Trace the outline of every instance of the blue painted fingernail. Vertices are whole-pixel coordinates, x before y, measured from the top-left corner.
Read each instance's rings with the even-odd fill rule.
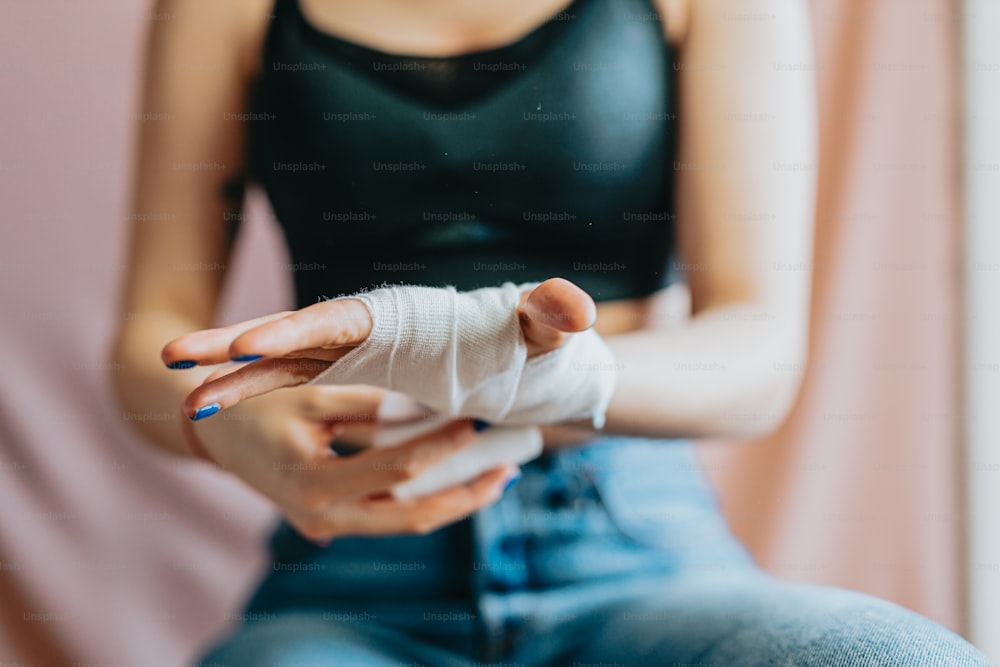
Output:
[[[215,414],[220,410],[220,404],[216,403],[212,403],[199,407],[195,413],[190,419],[193,421],[197,421]]]
[[[507,482],[505,486],[503,491],[505,492],[517,483],[521,477],[520,471],[516,472]]]
[[[479,419],[475,419],[472,423],[473,430],[478,433],[484,431],[492,425],[490,423],[484,420]]]
[[[332,543],[332,539],[325,539],[323,540],[314,540],[315,545],[321,548],[326,548]]]
[[[179,361],[176,361],[167,365],[167,368],[172,369],[186,369],[191,368],[197,365],[197,362],[188,360],[183,360]]]
[[[255,361],[261,359],[263,355],[255,354],[246,354],[235,357],[231,357],[232,361],[239,362],[248,362]]]

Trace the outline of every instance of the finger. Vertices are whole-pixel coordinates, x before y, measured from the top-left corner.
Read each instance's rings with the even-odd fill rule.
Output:
[[[365,449],[373,446],[377,427],[372,423],[341,423],[341,433],[336,440],[336,444],[342,447],[358,450]]]
[[[285,317],[271,321],[245,331],[234,339],[227,353],[233,358],[259,355],[267,357],[280,357],[312,349],[330,349],[361,344],[368,337],[372,328],[371,315],[363,302],[355,299],[346,299],[317,303],[294,312]]]
[[[168,342],[161,351],[161,358],[166,365],[182,368],[197,364],[208,365],[222,363],[230,361],[229,348],[233,341],[244,332],[265,323],[291,315],[291,311],[284,311],[249,320],[225,327],[201,330],[183,335]]]
[[[596,322],[596,306],[592,298],[583,290],[569,281],[561,278],[553,278],[544,282],[525,296],[519,309],[519,314],[522,330],[528,347],[529,357],[558,348],[564,341],[567,334],[586,330]]]
[[[303,411],[307,418],[323,421],[367,422],[375,418],[386,392],[381,388],[365,385],[326,385],[322,386],[309,387],[303,397]]]
[[[338,445],[358,449],[366,448],[372,446],[376,428],[375,421],[385,391],[379,388],[365,385],[355,385],[343,386],[330,385],[304,388],[303,416],[316,422],[335,423],[341,424],[342,430],[337,440]]]
[[[374,492],[390,490],[394,486],[417,477],[432,466],[475,442],[477,438],[469,420],[450,422],[441,428],[397,446],[382,448],[371,448],[342,461],[340,470],[326,469],[322,466],[314,473],[315,479],[310,481],[319,487],[331,490],[330,501],[370,495]]]
[[[198,420],[234,406],[244,400],[282,388],[301,385],[315,377],[330,366],[330,362],[312,359],[264,359],[236,369],[213,380],[204,383],[190,392],[184,400],[183,411],[191,419]]]
[[[413,534],[426,534],[447,525],[464,519],[475,512],[497,501],[502,495],[507,484],[514,474],[515,467],[505,465],[488,470],[467,483],[457,485],[419,498],[402,500],[389,496],[374,499],[366,497],[355,502],[341,503],[323,511],[324,518],[331,526],[331,536],[358,535]]]
[[[224,376],[237,371],[243,368],[243,364],[232,363],[221,366],[208,375],[202,380],[202,384],[214,381]]]

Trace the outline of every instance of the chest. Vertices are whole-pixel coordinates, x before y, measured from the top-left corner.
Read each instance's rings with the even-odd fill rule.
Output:
[[[555,214],[597,224],[656,209],[669,185],[675,135],[672,55],[664,42],[659,24],[634,13],[645,4],[592,2],[587,14],[575,18],[580,24],[564,26],[526,60],[492,55],[464,63],[485,83],[482,92],[458,104],[440,104],[399,83],[409,76],[425,76],[434,59],[348,60],[311,27],[289,19],[274,27],[265,54],[264,69],[253,94],[255,118],[265,118],[253,125],[251,157],[256,177],[266,186],[283,224],[298,226],[304,235],[332,217],[354,214],[382,220],[379,233],[405,233],[428,222],[486,220],[498,228],[518,228]],[[282,215],[282,209],[295,207],[294,215]]]

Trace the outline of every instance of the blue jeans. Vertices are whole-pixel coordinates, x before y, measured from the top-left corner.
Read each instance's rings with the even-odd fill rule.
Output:
[[[991,665],[989,661],[956,634],[894,604],[846,590],[782,582],[762,573],[728,530],[688,442],[609,437],[591,446],[548,453],[523,467],[523,478],[497,503],[462,521],[425,536],[338,539],[325,549],[301,538],[285,524],[272,537],[273,564],[245,611],[243,625],[201,659],[201,664],[241,667],[292,665],[443,667],[466,665],[564,665],[573,667],[790,665],[845,666]]]

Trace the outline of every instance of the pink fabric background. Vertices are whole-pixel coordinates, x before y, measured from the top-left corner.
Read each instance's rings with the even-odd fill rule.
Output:
[[[17,662],[44,667],[81,662],[156,666],[182,664],[196,645],[220,630],[265,565],[262,544],[271,511],[255,494],[209,468],[159,454],[138,439],[112,397],[106,354],[115,320],[125,316],[117,306],[118,285],[122,279],[132,136],[123,131],[138,107],[139,55],[150,4],[113,2],[59,3],[50,1],[0,4],[0,147],[0,191],[5,231],[0,253],[0,298],[2,302],[0,431],[0,663]],[[222,319],[230,321],[287,307],[288,283],[277,265],[283,260],[274,227],[255,219],[231,283],[239,286]]]
[[[111,397],[105,352],[117,313],[117,286],[121,279],[131,136],[122,131],[136,107],[140,40],[148,17],[147,3],[98,0],[82,3],[0,2],[0,191],[5,237],[0,249],[0,369],[0,662],[50,666],[80,662],[151,665],[181,665],[198,644],[221,629],[263,567],[263,539],[272,516],[266,505],[239,484],[199,465],[171,460],[140,443]],[[850,586],[896,599],[953,627],[960,627],[957,479],[956,288],[955,71],[950,0],[815,0],[823,126],[813,366],[798,410],[781,434],[758,442],[714,446],[705,454],[734,524],[765,563],[783,575]],[[284,261],[275,231],[257,205],[237,266],[223,321],[278,310],[288,304],[288,281],[277,266]]]
[[[732,525],[766,567],[789,578],[851,586],[909,606],[958,631],[962,627],[961,558],[959,360],[961,228],[957,163],[958,91],[955,4],[949,0],[821,0],[813,1],[820,87],[821,145],[810,368],[797,408],[781,432],[760,441],[703,449],[708,471],[718,484]]]

